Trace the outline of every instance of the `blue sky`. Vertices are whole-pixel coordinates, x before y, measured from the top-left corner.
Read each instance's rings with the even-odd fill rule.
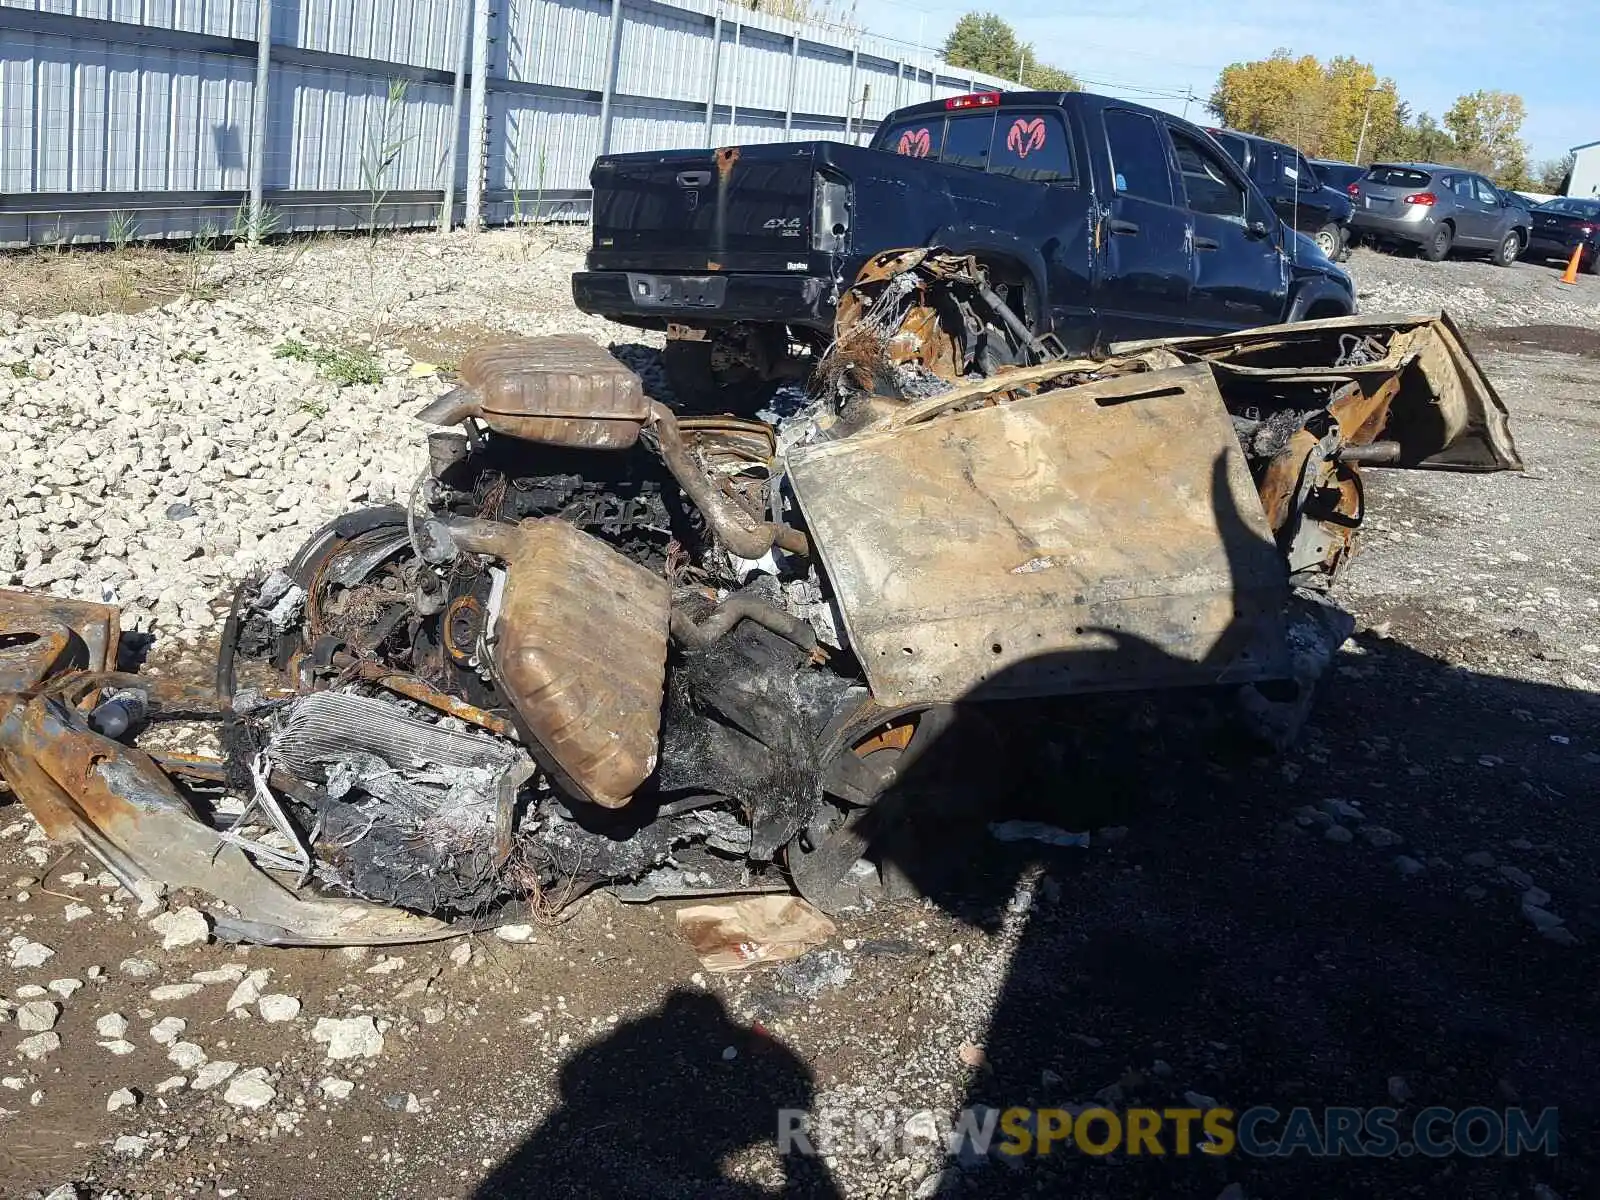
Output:
[[[994,0],[976,5],[955,0],[859,0],[858,19],[872,32],[912,43],[938,47],[961,14],[974,9],[999,12],[1049,62],[1083,77],[1093,90],[1126,95],[1149,91],[1180,95],[1191,88],[1200,101],[1189,106],[1189,117],[1199,116],[1220,70],[1231,62],[1263,57],[1279,46],[1325,59],[1345,53],[1372,64],[1380,77],[1393,77],[1402,98],[1439,119],[1458,94],[1489,87],[1521,93],[1529,110],[1522,136],[1531,143],[1535,162],[1558,156],[1572,146],[1600,139],[1600,24],[1587,0],[1320,0],[1191,0],[1182,4],[1157,0],[1119,0],[1091,12],[1046,0]],[[1137,97],[1175,112],[1183,111],[1183,101],[1146,95]]]

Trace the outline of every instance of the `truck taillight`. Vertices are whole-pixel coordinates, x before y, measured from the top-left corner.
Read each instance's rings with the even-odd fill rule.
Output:
[[[1346,186],[1347,193],[1353,198],[1358,198],[1360,194],[1359,184],[1353,182]]]
[[[1431,192],[1410,194],[1404,197],[1404,203],[1413,205],[1432,206],[1436,204],[1438,198]]]
[[[946,108],[951,110],[996,106],[1000,103],[1000,93],[988,92],[981,92],[951,97],[946,100]]]
[[[1580,228],[1581,236],[1588,237],[1594,234],[1596,226],[1591,225],[1585,225]]]

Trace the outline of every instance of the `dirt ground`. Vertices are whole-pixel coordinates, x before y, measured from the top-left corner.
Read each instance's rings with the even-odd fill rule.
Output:
[[[839,936],[796,968],[711,976],[675,933],[673,904],[629,906],[600,894],[522,945],[493,938],[356,953],[200,945],[170,950],[94,861],[33,839],[27,815],[0,793],[0,941],[37,941],[55,952],[38,968],[0,967],[0,989],[18,1005],[37,987],[60,1004],[60,1048],[37,1062],[20,1057],[17,1020],[0,1027],[0,1195],[334,1197],[1162,1196],[1261,1200],[1268,1197],[1582,1197],[1600,1194],[1600,960],[1600,808],[1600,538],[1590,512],[1600,461],[1600,280],[1584,278],[1557,322],[1505,325],[1488,309],[1471,341],[1509,406],[1527,474],[1484,476],[1372,471],[1365,542],[1338,595],[1360,624],[1321,686],[1311,724],[1294,750],[1269,760],[1236,743],[1209,699],[1143,697],[1000,712],[996,724],[1035,753],[996,756],[970,811],[950,815],[901,866],[927,899],[840,920]],[[1279,1157],[1057,1153],[1018,1163],[946,1156],[905,1127],[964,1106],[1211,1107],[1392,1106],[1407,1120],[1429,1107],[1559,1109],[1560,1153],[1506,1156]],[[1374,312],[1386,293],[1449,295],[1544,268],[1421,263],[1358,252],[1350,267]],[[275,1098],[255,1111],[165,1080],[183,1074],[149,1030],[167,1015],[213,1060],[264,1068]],[[230,980],[169,1000],[150,991],[231,966],[271,972],[266,989],[301,1001],[295,1019],[268,1023],[253,1005],[229,1013]],[[892,1138],[837,1138],[825,1157],[779,1156],[775,1137],[781,1109],[879,1124]],[[331,1061],[311,1035],[320,1016],[375,1018],[384,1046],[372,1059]],[[985,826],[1007,816],[1092,832],[1088,848],[996,841]],[[1544,892],[1566,935],[1545,935],[1524,912],[1530,889]],[[97,1018],[126,1017],[128,1054],[103,1048]],[[449,355],[457,341],[432,327],[411,354]],[[560,248],[544,266],[570,272],[577,251]],[[125,1087],[138,1103],[107,1112],[108,1097]],[[329,1077],[355,1084],[344,1100],[323,1088]]]

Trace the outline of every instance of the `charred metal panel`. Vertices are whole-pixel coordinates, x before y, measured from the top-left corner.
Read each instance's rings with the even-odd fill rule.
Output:
[[[1039,695],[1278,677],[1285,669],[1281,615],[1287,580],[1247,467],[1208,366],[1154,372],[1052,392],[899,430],[805,447],[789,453],[788,471],[878,704],[943,702],[966,696]]]
[[[329,899],[291,888],[292,877],[271,875],[257,868],[237,846],[222,842],[149,755],[93,733],[78,712],[57,698],[41,697],[28,701],[9,696],[0,700],[0,773],[53,841],[78,841],[131,889],[142,879],[159,880],[171,888],[195,888],[227,904],[211,913],[218,935],[227,939],[293,945],[417,942],[453,934],[452,928],[440,921],[358,901]]]
[[[1116,344],[1118,354],[1161,346],[1191,361],[1208,361],[1225,375],[1291,387],[1356,381],[1371,396],[1390,379],[1399,378],[1387,428],[1370,430],[1366,442],[1383,436],[1401,443],[1399,466],[1462,471],[1522,470],[1523,465],[1510,432],[1508,410],[1466,345],[1463,335],[1446,313],[1380,318],[1355,316],[1266,327],[1231,334]]]
[[[112,605],[58,598],[50,595],[0,589],[0,693],[25,692],[52,676],[71,670],[102,671],[114,666],[120,634],[120,611]]]

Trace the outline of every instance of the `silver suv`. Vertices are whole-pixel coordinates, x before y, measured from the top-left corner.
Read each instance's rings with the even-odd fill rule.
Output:
[[[1461,168],[1419,163],[1374,163],[1363,178],[1347,187],[1354,207],[1351,223],[1353,233],[1375,241],[1405,242],[1419,246],[1424,259],[1440,262],[1454,249],[1486,250],[1497,265],[1509,267],[1528,244],[1531,220],[1527,209],[1511,203],[1488,179]]]

